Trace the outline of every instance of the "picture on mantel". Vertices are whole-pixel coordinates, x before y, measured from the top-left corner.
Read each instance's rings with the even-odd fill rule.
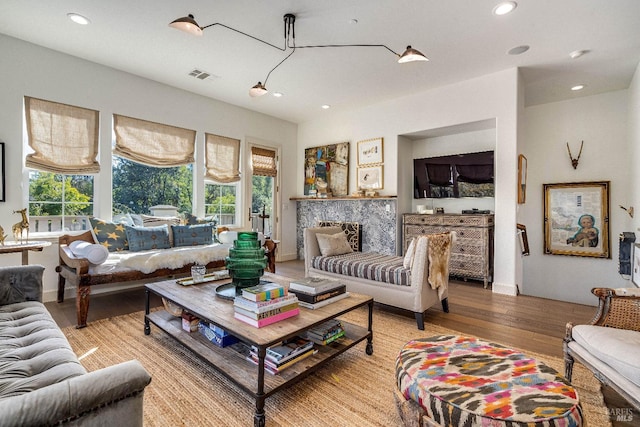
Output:
[[[341,143],[309,148],[305,149],[304,195],[315,195],[318,197],[340,197],[348,195],[349,147],[349,142]]]

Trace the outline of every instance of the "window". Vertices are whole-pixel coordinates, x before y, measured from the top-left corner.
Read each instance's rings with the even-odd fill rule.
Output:
[[[217,216],[218,220],[218,225],[232,225],[236,223],[236,211],[237,189],[237,184],[227,184],[205,183],[205,208],[206,216]]]
[[[29,212],[30,230],[34,232],[42,232],[66,230],[83,230],[91,228],[87,218],[93,214],[94,178],[89,175],[72,175],[56,174],[48,172],[32,171],[29,174]]]

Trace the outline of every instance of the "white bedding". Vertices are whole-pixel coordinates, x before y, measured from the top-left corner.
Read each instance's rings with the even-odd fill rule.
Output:
[[[89,274],[110,274],[118,272],[137,270],[143,273],[148,274],[160,268],[166,268],[175,269],[191,263],[206,264],[212,261],[219,260],[224,260],[228,255],[229,248],[233,245],[216,243],[211,245],[180,247],[173,247],[168,249],[164,249],[134,252],[127,251],[119,252],[111,252],[105,262],[100,265],[91,265],[89,269]]]

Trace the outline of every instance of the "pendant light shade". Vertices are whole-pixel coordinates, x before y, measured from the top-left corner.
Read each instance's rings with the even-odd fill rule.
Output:
[[[268,91],[264,85],[260,82],[257,83],[257,84],[252,87],[249,91],[249,95],[252,97],[259,97],[265,95]]]
[[[202,36],[203,32],[202,28],[196,22],[193,15],[190,14],[186,17],[178,18],[170,23],[169,26],[196,36]]]
[[[398,60],[398,63],[406,63],[416,61],[428,61],[429,59],[423,54],[409,45],[405,51]]]

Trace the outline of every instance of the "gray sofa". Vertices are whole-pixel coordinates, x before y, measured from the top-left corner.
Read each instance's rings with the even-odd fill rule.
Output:
[[[60,424],[74,426],[143,426],[143,396],[145,387],[150,383],[151,377],[138,361],[133,360],[93,372],[87,372],[74,353],[66,338],[42,303],[42,280],[44,268],[39,265],[0,267],[0,426],[40,426]]]

